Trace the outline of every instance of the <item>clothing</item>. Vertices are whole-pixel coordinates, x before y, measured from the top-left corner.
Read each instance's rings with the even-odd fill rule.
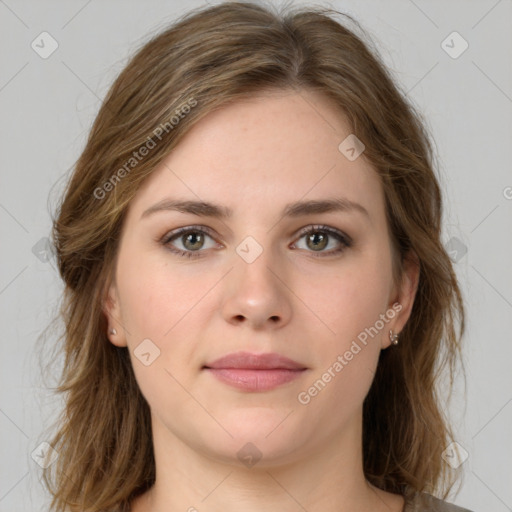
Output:
[[[405,502],[403,512],[473,512],[469,510],[439,499],[427,493],[416,493],[405,497],[404,496]]]

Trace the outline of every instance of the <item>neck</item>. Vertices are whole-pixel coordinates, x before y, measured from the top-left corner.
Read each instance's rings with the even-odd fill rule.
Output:
[[[167,512],[174,510],[193,512],[204,510],[215,512],[254,512],[263,510],[284,512],[302,510],[310,512],[376,512],[382,510],[388,512],[401,511],[402,498],[382,491],[369,484],[365,479],[362,466],[361,421],[354,421],[341,432],[336,432],[307,449],[299,448],[288,454],[281,454],[263,449],[263,441],[255,444],[262,447],[263,454],[274,453],[274,457],[264,456],[250,467],[243,464],[238,458],[212,452],[209,445],[191,447],[167,429],[157,418],[152,417],[156,470],[156,480],[152,489],[134,502],[132,512]],[[236,447],[246,444],[237,442]]]

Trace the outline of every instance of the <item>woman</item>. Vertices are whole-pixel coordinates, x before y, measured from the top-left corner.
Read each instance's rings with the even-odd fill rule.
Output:
[[[278,14],[255,4],[225,3],[189,14],[145,45],[126,66],[107,95],[70,181],[53,228],[60,272],[66,286],[64,309],[66,360],[60,388],[67,402],[52,445],[60,456],[44,475],[57,511],[282,510],[387,512],[462,509],[444,501],[457,475],[444,461],[447,449],[454,451],[453,436],[436,395],[437,372],[445,366],[451,377],[458,361],[464,325],[463,303],[456,278],[440,239],[442,204],[429,141],[422,123],[381,64],[357,34],[336,21],[332,11],[304,9]]]

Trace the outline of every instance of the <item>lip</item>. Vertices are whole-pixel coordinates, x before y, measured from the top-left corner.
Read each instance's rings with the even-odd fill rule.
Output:
[[[254,354],[247,352],[238,352],[230,354],[205,365],[203,369],[221,381],[233,387],[247,391],[265,391],[274,389],[301,376],[308,369],[304,365],[286,357],[276,353]]]
[[[221,369],[240,369],[263,370],[273,370],[277,369],[296,370],[302,370],[307,368],[304,365],[291,359],[276,353],[267,353],[257,354],[241,351],[242,352],[231,353],[205,365],[206,368]]]

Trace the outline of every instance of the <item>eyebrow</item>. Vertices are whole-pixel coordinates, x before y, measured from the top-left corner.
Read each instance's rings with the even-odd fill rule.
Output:
[[[284,217],[290,217],[294,218],[307,215],[336,212],[358,212],[370,219],[368,211],[360,204],[352,201],[346,198],[334,198],[320,200],[299,201],[285,205],[281,215]],[[141,219],[157,212],[166,211],[176,211],[205,217],[209,217],[223,219],[227,219],[232,216],[233,212],[230,208],[208,202],[201,201],[179,200],[169,198],[165,198],[149,208],[142,213]]]

